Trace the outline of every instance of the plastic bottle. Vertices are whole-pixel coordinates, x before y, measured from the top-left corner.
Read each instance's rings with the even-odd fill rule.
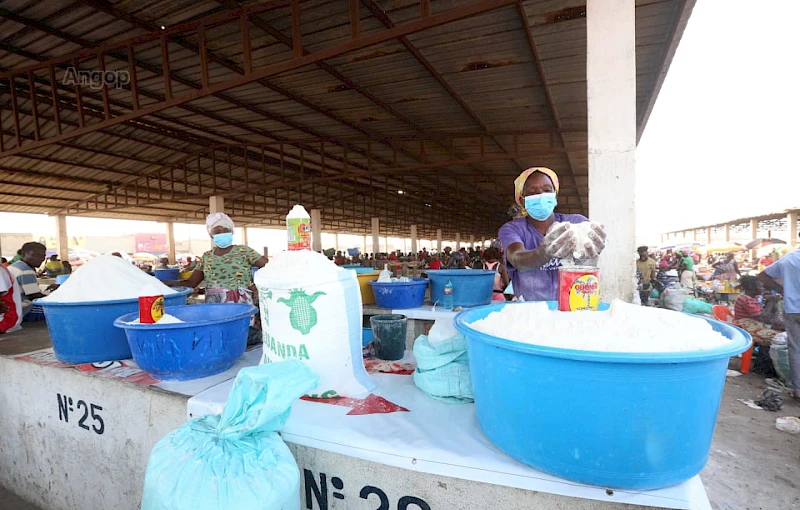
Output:
[[[384,269],[380,272],[378,280],[378,282],[383,283],[391,282],[392,280],[392,275],[391,271],[388,270],[388,264],[384,264]]]
[[[451,310],[454,308],[453,303],[453,285],[449,279],[443,290],[444,297],[443,298],[443,306],[445,310]]]
[[[294,206],[286,217],[286,221],[288,238],[288,250],[292,251],[303,250],[311,250],[311,221],[309,213],[303,206],[298,204]]]

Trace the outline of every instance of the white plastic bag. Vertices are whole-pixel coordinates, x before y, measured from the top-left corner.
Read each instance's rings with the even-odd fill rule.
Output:
[[[792,416],[785,417],[780,417],[776,419],[776,428],[781,431],[787,432],[791,434],[800,434],[800,418]]]
[[[687,296],[687,292],[678,284],[672,284],[663,291],[661,298],[661,303],[662,307],[673,311],[682,312]]]
[[[300,508],[300,474],[295,460],[278,433],[288,418],[292,403],[304,393],[318,384],[318,377],[307,367],[298,361],[290,360],[285,362],[242,369],[238,374],[222,414],[205,416],[191,421],[170,433],[153,447],[147,466],[141,510],[264,510],[279,509],[292,510]]]
[[[281,252],[255,275],[261,307],[263,342],[262,364],[291,359],[301,360],[320,376],[320,385],[308,394],[313,397],[326,398],[342,396],[359,398],[366,395],[376,386],[364,369],[362,353],[362,303],[356,272],[340,268],[321,254],[305,250]]]

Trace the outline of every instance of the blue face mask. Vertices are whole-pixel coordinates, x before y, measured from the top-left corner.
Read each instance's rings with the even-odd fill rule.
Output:
[[[226,248],[232,245],[233,241],[233,234],[229,232],[223,233],[213,235],[213,241],[216,246],[220,248]]]
[[[557,204],[556,193],[543,193],[525,197],[525,209],[532,218],[538,221],[543,221],[549,218]]]

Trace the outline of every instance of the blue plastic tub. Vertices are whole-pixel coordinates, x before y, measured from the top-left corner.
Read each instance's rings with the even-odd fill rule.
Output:
[[[134,312],[138,313],[138,298],[122,300],[70,303],[52,303],[36,301],[43,308],[56,359],[66,363],[75,364],[130,359],[132,355],[124,332],[114,327],[114,320],[122,315]],[[170,314],[171,308],[181,305],[185,305],[187,296],[192,292],[192,288],[177,288],[178,293],[165,296],[165,307]]]
[[[368,267],[356,266],[342,266],[346,269],[352,270],[356,272],[356,274],[371,274],[376,273],[376,270],[372,268]]]
[[[420,307],[424,302],[428,280],[421,278],[412,278],[412,282],[404,282],[383,283],[376,281],[370,281],[375,298],[376,305],[381,308],[394,309],[407,309]]]
[[[431,299],[434,303],[443,304],[444,294],[444,288],[448,281],[452,282],[453,288],[453,305],[464,307],[487,305],[491,303],[496,271],[486,270],[430,270],[425,271],[431,282]]]
[[[475,331],[468,325],[505,306],[522,306],[526,304],[507,303],[487,306],[465,311],[456,316],[454,327],[467,338],[478,422],[485,435],[499,448],[514,458],[549,474],[584,484],[621,489],[657,489],[681,483],[700,472],[707,460],[730,357],[747,350],[751,343],[750,335],[738,328],[707,318],[713,328],[731,340],[730,346],[706,351],[671,353],[617,353],[572,350],[518,343]],[[548,303],[553,310],[557,303]]]
[[[180,269],[176,268],[171,268],[167,269],[155,269],[154,272],[156,278],[162,281],[171,281],[178,280],[180,276]]]
[[[61,274],[63,275],[58,275],[55,280],[55,284],[60,285],[66,282],[71,275],[69,274]]]
[[[187,380],[210,376],[228,370],[244,352],[246,348],[250,319],[258,310],[253,305],[225,303],[182,306],[170,308],[167,312],[185,322],[174,324],[126,324],[138,319],[138,313],[129,314],[115,319],[114,326],[124,331],[136,364],[155,378],[162,380]]]
[[[366,327],[362,329],[362,347],[365,347],[371,343],[374,339],[374,337],[373,332],[371,327]]]

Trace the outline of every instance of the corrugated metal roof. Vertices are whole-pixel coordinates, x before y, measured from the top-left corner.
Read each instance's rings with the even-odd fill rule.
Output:
[[[200,221],[206,213],[209,194],[223,194],[236,220],[244,223],[277,225],[294,202],[322,210],[325,227],[344,231],[369,232],[371,216],[379,216],[388,234],[405,234],[408,224],[418,223],[421,236],[434,236],[436,230],[494,236],[512,200],[512,181],[523,167],[550,166],[562,176],[561,211],[586,213],[588,206],[585,4],[575,0],[528,1],[509,5],[391,39],[145,115],[131,115],[131,120],[0,157],[0,211],[39,212],[166,220]],[[166,26],[172,98],[202,90],[203,78],[197,27],[181,31],[175,26],[203,19],[209,85],[224,83],[246,72],[239,18],[208,18],[240,5],[233,1],[45,1],[0,0],[0,107],[3,150],[15,149],[17,133],[8,78],[16,70],[81,51],[80,70],[98,69],[98,57],[85,51],[142,36]],[[637,104],[641,132],[694,2],[680,0],[640,0],[636,2]],[[65,83],[66,64],[55,65],[57,109],[47,66],[32,71],[33,101],[28,74],[14,76],[15,102],[23,146],[81,128],[75,86]],[[258,70],[293,58],[291,1],[278,1],[262,5],[246,2],[253,69]],[[299,1],[303,52],[310,53],[347,42],[353,36],[348,2],[336,0]],[[139,107],[161,104],[166,94],[161,44],[158,39],[133,44]],[[413,0],[360,1],[360,36],[379,34],[420,17],[420,3]],[[84,126],[95,126],[106,119],[102,87],[81,86],[80,91]],[[110,119],[135,112],[130,84],[107,87]],[[130,71],[126,45],[106,49],[103,59],[107,71]],[[431,12],[439,15],[476,4],[470,0],[431,1]],[[539,60],[535,60],[523,23],[527,23]]]

